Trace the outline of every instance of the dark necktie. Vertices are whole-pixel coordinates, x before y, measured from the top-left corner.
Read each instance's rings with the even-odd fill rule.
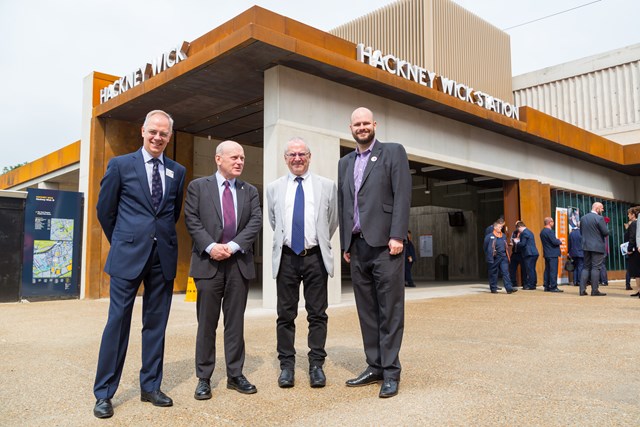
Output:
[[[152,178],[152,190],[151,194],[152,202],[154,209],[157,211],[163,196],[162,184],[159,172],[159,168],[160,160],[154,157],[151,161],[152,161],[153,165]]]
[[[303,178],[301,177],[294,178],[298,183],[295,195],[293,213],[291,244],[291,249],[297,254],[303,253],[304,248],[304,206],[305,202],[304,197],[304,191],[302,185]]]
[[[235,238],[236,230],[236,220],[233,196],[230,189],[230,182],[225,180],[224,183],[225,188],[223,192],[222,200],[223,220],[223,229],[221,243],[227,243]]]

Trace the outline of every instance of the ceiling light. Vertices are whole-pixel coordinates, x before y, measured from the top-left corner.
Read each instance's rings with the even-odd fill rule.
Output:
[[[497,179],[497,178],[486,176],[477,176],[479,177],[474,177],[473,180],[475,182],[479,182],[493,180]]]
[[[501,188],[493,188],[483,189],[477,190],[477,193],[480,194],[492,193],[501,192],[503,191],[503,188],[499,187]]]
[[[465,184],[467,183],[467,179],[459,179],[455,180],[445,181],[440,181],[433,184],[434,187],[448,186],[451,185]]]
[[[421,172],[431,172],[445,169],[444,167],[436,166],[430,166],[426,167],[422,167],[421,169]]]

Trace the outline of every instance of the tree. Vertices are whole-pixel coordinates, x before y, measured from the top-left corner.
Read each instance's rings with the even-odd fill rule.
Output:
[[[22,166],[27,164],[29,162],[24,162],[11,166],[7,166],[3,167],[1,175],[2,174],[4,174]]]

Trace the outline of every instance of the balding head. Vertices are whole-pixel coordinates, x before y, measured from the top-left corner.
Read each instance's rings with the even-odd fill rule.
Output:
[[[222,142],[217,146],[216,151],[215,160],[217,165],[218,171],[225,179],[229,180],[240,176],[243,170],[245,157],[244,155],[244,151],[241,145],[234,141],[228,140]]]
[[[600,202],[594,202],[592,206],[592,211],[597,213],[597,214],[601,215],[604,210],[604,207],[602,203]]]
[[[368,109],[364,107],[359,107],[352,112],[351,119],[350,128],[353,137],[361,150],[366,150],[371,144],[375,138],[376,123],[373,118],[373,113]]]

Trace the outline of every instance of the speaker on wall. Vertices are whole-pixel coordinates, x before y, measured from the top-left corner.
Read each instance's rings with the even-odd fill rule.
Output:
[[[449,217],[449,225],[452,227],[461,227],[465,225],[465,221],[463,212],[461,211],[457,211],[455,212],[450,212],[448,213]]]

